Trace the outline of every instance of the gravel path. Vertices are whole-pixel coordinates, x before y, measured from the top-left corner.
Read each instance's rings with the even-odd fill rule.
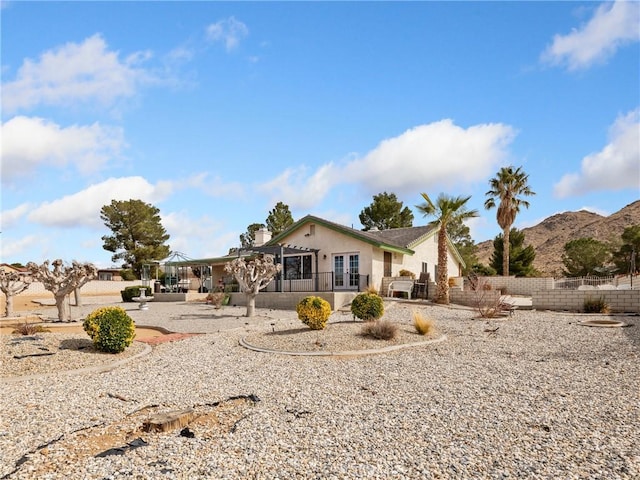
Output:
[[[493,321],[473,320],[470,310],[400,304],[386,310],[385,318],[406,324],[413,308],[434,319],[438,330],[448,336],[445,342],[378,355],[355,357],[299,357],[253,352],[239,346],[240,338],[300,325],[293,312],[259,311],[261,316],[249,321],[230,310],[214,312],[206,305],[152,305],[149,311],[130,311],[137,324],[159,325],[174,331],[209,333],[154,347],[152,353],[112,371],[93,375],[59,375],[2,386],[0,429],[0,478],[31,479],[282,478],[491,478],[640,479],[640,324],[635,317],[623,317],[634,326],[623,328],[591,328],[578,325],[583,315],[519,311],[513,318]],[[140,428],[151,413],[192,408],[201,418],[187,427],[163,433],[146,433]]]

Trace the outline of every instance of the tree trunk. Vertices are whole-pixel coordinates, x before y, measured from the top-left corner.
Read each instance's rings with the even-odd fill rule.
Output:
[[[441,226],[440,230],[438,233],[438,274],[436,292],[436,303],[441,304],[449,304],[450,302],[449,296],[448,273],[447,248],[446,227]]]
[[[11,293],[6,293],[5,296],[6,297],[5,314],[4,316],[7,317],[11,316],[13,313],[13,300],[14,295]]]
[[[251,292],[247,292],[246,295],[247,310],[246,311],[246,317],[251,317],[255,316],[255,309],[256,293]]]
[[[66,294],[57,294],[55,297],[56,305],[58,312],[58,320],[62,322],[71,322],[71,317],[69,301],[69,296]]]
[[[81,295],[80,288],[75,288],[74,290],[75,306],[80,307],[82,307],[82,299]]]
[[[503,230],[503,263],[502,267],[503,271],[503,276],[509,276],[509,263],[510,257],[509,259],[510,247],[510,225]]]

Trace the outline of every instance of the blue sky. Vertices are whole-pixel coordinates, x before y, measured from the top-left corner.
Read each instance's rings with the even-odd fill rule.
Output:
[[[112,266],[111,253],[103,250],[101,237],[110,233],[99,219],[100,208],[114,200],[140,199],[159,207],[172,250],[196,258],[225,255],[251,223],[262,223],[278,201],[288,204],[295,219],[311,214],[360,229],[358,214],[381,192],[393,193],[415,212],[414,226],[428,222],[414,208],[426,194],[472,195],[468,205],[481,213],[469,225],[477,243],[500,234],[493,211],[483,209],[489,179],[504,165],[522,166],[536,195],[516,219],[516,228],[531,226],[558,212],[587,209],[607,216],[640,197],[640,3],[634,2],[277,2],[6,2],[1,3],[2,145],[1,263],[38,261],[57,258],[93,262],[100,267]]]

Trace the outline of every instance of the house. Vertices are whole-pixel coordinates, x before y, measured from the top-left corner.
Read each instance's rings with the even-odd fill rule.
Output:
[[[8,274],[11,273],[16,273],[29,274],[29,270],[25,267],[21,267],[12,265],[5,263],[0,263],[0,270],[1,270]]]
[[[437,240],[438,226],[422,226],[375,231],[364,231],[345,226],[308,214],[274,238],[269,238],[269,232],[264,230],[256,232],[256,250],[283,257],[282,285],[272,284],[269,289],[279,291],[302,291],[295,283],[308,286],[306,291],[362,290],[370,285],[381,290],[383,277],[399,276],[400,270],[408,270],[418,277],[421,272],[428,273],[431,279],[437,278]],[[464,262],[454,245],[448,241],[448,276],[461,276]],[[280,248],[283,254],[279,255]]]
[[[121,273],[121,269],[115,268],[105,268],[103,269],[98,269],[97,276],[97,280],[104,281],[122,281]]]
[[[223,270],[226,264],[240,257],[248,258],[261,254],[272,254],[283,267],[280,275],[269,284],[257,300],[258,307],[291,309],[303,296],[313,293],[326,299],[335,308],[348,304],[358,292],[372,286],[385,295],[385,281],[398,276],[402,270],[408,270],[418,277],[420,273],[428,273],[433,281],[437,276],[437,235],[440,227],[423,226],[376,231],[361,231],[311,215],[307,215],[273,238],[267,229],[256,232],[254,246],[248,250],[239,250],[222,257],[213,258],[177,260],[165,263],[165,268],[210,267],[210,277],[202,279],[205,289],[222,288],[231,292],[237,292],[237,283]],[[448,241],[448,272],[450,277],[461,276],[464,263],[455,246]],[[232,304],[243,305],[244,295],[232,294]]]

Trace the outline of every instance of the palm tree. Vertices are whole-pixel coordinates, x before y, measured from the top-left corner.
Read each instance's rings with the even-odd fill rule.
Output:
[[[511,166],[501,168],[494,178],[489,181],[491,189],[484,194],[488,197],[484,205],[487,210],[496,207],[496,201],[499,201],[496,218],[498,224],[501,228],[503,232],[503,276],[509,276],[509,236],[511,228],[521,207],[529,208],[529,202],[520,197],[535,195],[528,185],[528,179],[529,175],[522,171],[521,167],[515,168]]]
[[[436,303],[445,304],[449,304],[448,263],[448,243],[447,226],[453,222],[461,222],[467,219],[479,216],[477,210],[467,210],[465,205],[471,197],[451,197],[441,193],[434,204],[427,194],[422,193],[425,202],[415,207],[426,216],[434,216],[435,218],[429,225],[439,225],[438,238],[438,258],[436,298],[435,299]]]

